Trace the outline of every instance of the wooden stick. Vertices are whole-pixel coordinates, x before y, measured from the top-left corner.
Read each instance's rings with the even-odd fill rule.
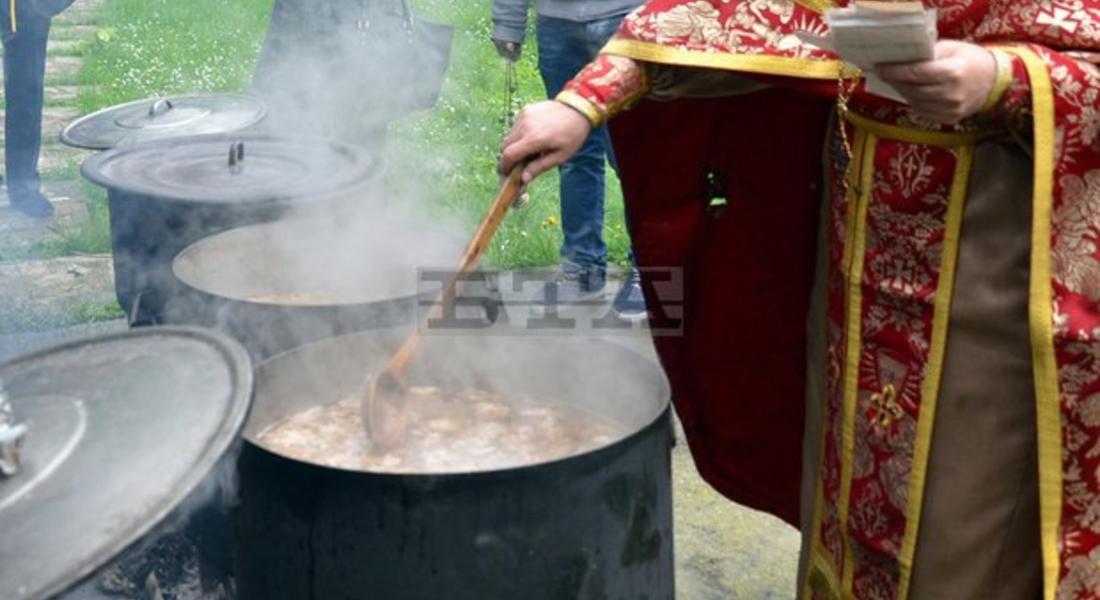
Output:
[[[418,327],[404,342],[382,370],[364,386],[362,411],[364,423],[372,442],[381,445],[391,445],[403,432],[405,423],[404,414],[404,374],[419,348],[423,338]],[[487,213],[474,233],[459,262],[455,273],[441,291],[441,300],[426,317],[425,321],[442,316],[444,306],[454,301],[459,286],[463,279],[481,260],[507,212],[515,203],[523,188],[522,173],[525,165],[521,164],[513,169],[504,181]]]

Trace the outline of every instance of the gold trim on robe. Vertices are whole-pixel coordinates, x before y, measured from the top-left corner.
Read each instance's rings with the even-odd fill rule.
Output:
[[[1061,412],[1058,372],[1054,345],[1052,272],[1051,265],[1051,239],[1055,145],[1055,118],[1052,82],[1044,60],[1027,49],[1006,48],[1024,61],[1031,81],[1034,130],[1034,195],[1030,292],[1030,317],[1032,354],[1035,373],[1039,467],[1040,525],[1043,549],[1044,600],[1055,600],[1061,568],[1058,543],[1058,532],[1061,519],[1063,482]]]
[[[642,41],[613,38],[602,49],[602,53],[629,57],[643,61],[671,65],[712,68],[769,75],[796,77],[807,79],[837,80],[841,73],[841,62],[836,60],[827,60],[766,55],[745,55],[696,51],[666,46]]]
[[[921,393],[922,397],[910,476],[909,504],[907,509],[906,528],[899,558],[900,578],[898,593],[899,600],[907,600],[916,547],[937,403],[939,397],[960,242],[961,227],[973,160],[974,148],[972,144],[956,147],[957,160],[948,205],[943,244],[943,253],[935,301],[930,353]]]

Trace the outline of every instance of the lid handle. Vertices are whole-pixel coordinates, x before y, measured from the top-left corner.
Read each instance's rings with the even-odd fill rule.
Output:
[[[153,103],[150,107],[148,114],[149,118],[156,118],[166,113],[174,107],[174,106],[170,100],[165,98],[161,98],[153,102]]]
[[[0,382],[0,478],[13,476],[17,474],[20,468],[20,453],[24,439],[28,430],[26,424],[18,424],[14,422],[13,410],[3,390],[2,382]]]
[[[244,144],[241,140],[231,144],[228,153],[228,166],[231,173],[236,174],[242,171],[244,166],[243,163],[245,156],[245,151]]]

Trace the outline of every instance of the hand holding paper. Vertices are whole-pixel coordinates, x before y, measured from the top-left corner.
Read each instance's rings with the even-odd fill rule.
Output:
[[[803,42],[835,52],[845,61],[862,69],[867,77],[867,88],[869,92],[904,103],[906,99],[895,90],[881,81],[873,72],[874,66],[889,63],[909,63],[933,59],[937,36],[935,9],[927,9],[919,2],[857,2],[847,7],[827,10],[825,15],[830,31],[826,37],[800,31],[799,36]]]
[[[900,93],[915,110],[936,122],[953,124],[978,113],[994,88],[997,75],[997,62],[992,53],[979,45],[958,41],[943,40],[935,45],[935,54],[932,60],[905,64],[887,64],[876,67],[874,72],[877,77]]]
[[[847,7],[827,10],[824,16],[831,30],[825,37],[806,32],[798,33],[803,42],[835,52],[845,61],[860,68],[865,74],[867,92],[910,105],[919,112],[938,122],[955,123],[978,112],[994,86],[997,68],[996,60],[990,52],[978,45],[957,41],[937,41],[936,10],[924,8],[920,2],[883,2],[857,1]]]

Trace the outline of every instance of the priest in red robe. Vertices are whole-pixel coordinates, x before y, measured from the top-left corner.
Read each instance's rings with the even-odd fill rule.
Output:
[[[806,598],[893,598],[1100,599],[1100,67],[1100,2],[1093,0],[924,0],[937,10],[940,38],[932,61],[876,67],[876,75],[896,88],[906,104],[867,93],[861,75],[827,51],[802,43],[797,31],[826,32],[822,12],[844,0],[653,0],[629,16],[602,54],[576,77],[557,100],[528,107],[504,142],[503,170],[535,156],[525,169],[528,180],[565,160],[591,128],[611,119],[638,262],[643,267],[682,267],[685,280],[684,336],[656,340],[696,462],[705,478],[729,498],[775,513],[804,531],[799,593]]]

